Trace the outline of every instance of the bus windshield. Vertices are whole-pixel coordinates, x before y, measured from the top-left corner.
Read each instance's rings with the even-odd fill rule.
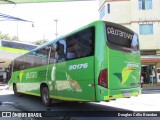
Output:
[[[120,50],[124,51],[125,50],[127,52],[138,53],[139,50],[138,35],[130,30],[121,26],[122,27],[117,27],[116,25],[116,27],[112,25],[113,26],[109,25],[106,25],[106,29],[107,39],[108,44],[111,48]]]

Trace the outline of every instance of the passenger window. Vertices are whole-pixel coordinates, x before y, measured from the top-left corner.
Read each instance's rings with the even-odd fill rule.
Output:
[[[66,59],[66,41],[65,40],[61,40],[57,42],[57,52],[56,50],[58,58],[58,62],[65,61]]]
[[[90,56],[94,54],[94,45],[95,33],[94,35],[95,28],[93,27],[86,29],[80,32],[66,38],[67,44],[67,59],[69,60],[79,58]]]
[[[58,58],[56,50],[57,50],[57,44],[55,43],[54,42],[51,46],[50,58],[50,62],[48,63],[52,64],[57,62]]]
[[[66,60],[66,40],[62,39],[62,40],[57,41],[59,42],[53,43],[52,44],[50,47],[51,49],[50,56],[50,64],[56,63],[57,62],[61,62]]]
[[[49,55],[50,48],[49,47],[45,47],[45,48],[40,49],[36,52],[36,56],[39,60],[37,61],[38,62],[38,64],[41,64],[41,65],[47,65],[48,64],[48,55]],[[41,60],[39,61],[39,60]]]

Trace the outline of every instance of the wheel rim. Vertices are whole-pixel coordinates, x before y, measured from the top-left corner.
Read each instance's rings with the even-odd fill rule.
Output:
[[[43,91],[43,101],[46,103],[48,103],[49,97],[48,90],[45,88]]]

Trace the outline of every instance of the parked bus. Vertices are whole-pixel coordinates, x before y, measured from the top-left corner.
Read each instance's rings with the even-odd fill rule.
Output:
[[[139,95],[141,93],[140,82],[140,72],[141,68],[140,59],[140,55],[138,37],[136,33],[125,27],[114,23],[103,21],[96,21],[89,24],[62,37],[60,37],[41,46],[28,53],[17,58],[12,62],[12,76],[9,82],[10,85],[16,95],[20,93],[28,94],[37,96],[41,96],[43,104],[49,107],[51,100],[74,101],[89,101],[106,101],[114,99],[135,96]]]
[[[31,44],[18,41],[2,40],[4,39],[0,40],[0,47],[7,48],[17,49],[21,50],[25,50],[30,51],[36,48],[37,47],[39,46]]]
[[[10,78],[10,74],[11,73],[7,72],[7,69],[11,61],[15,58],[30,51],[31,50],[36,49],[34,48],[38,47],[37,45],[33,45],[28,43],[24,43],[23,41],[23,43],[18,41],[13,41],[0,39],[0,82],[6,83]]]

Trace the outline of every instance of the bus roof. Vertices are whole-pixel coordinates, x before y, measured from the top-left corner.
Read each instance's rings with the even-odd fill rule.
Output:
[[[79,28],[72,31],[67,34],[63,35],[59,37],[44,44],[37,47],[35,50],[42,48],[54,42],[60,41],[59,40],[71,35],[80,31],[93,25],[98,22],[105,22],[101,20],[96,20],[98,21],[95,21],[84,26]]]
[[[97,20],[98,21],[94,21],[84,26],[79,28],[72,31],[67,34],[61,36],[55,39],[45,43],[30,51],[30,52],[35,51],[39,49],[43,48],[48,45],[54,42],[60,41],[59,40],[71,35],[80,31],[87,28],[92,26],[98,23],[104,23],[104,22],[109,25],[112,24],[113,26],[117,26],[122,27],[122,28],[127,30],[131,32],[134,32],[128,28],[116,23],[110,22],[109,21]]]

